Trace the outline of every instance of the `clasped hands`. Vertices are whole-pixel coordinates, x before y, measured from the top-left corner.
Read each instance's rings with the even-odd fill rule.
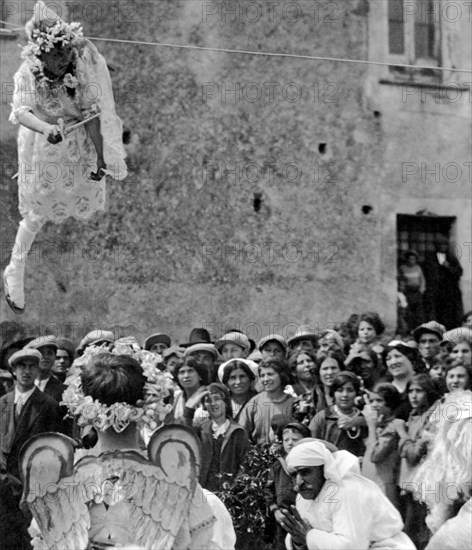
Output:
[[[312,528],[308,522],[302,519],[296,507],[292,505],[290,511],[282,508],[276,510],[274,514],[277,522],[291,535],[293,541],[298,548],[306,548],[306,535]]]

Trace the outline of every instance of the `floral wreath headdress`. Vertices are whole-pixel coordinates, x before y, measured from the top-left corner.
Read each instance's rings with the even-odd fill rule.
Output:
[[[118,433],[122,432],[133,422],[137,422],[140,428],[145,426],[152,430],[157,429],[173,406],[164,403],[164,399],[170,395],[170,391],[173,387],[171,374],[162,372],[157,366],[159,362],[159,357],[152,353],[132,346],[126,343],[115,343],[112,352],[103,346],[90,346],[85,350],[83,355],[75,360],[65,383],[67,387],[63,394],[61,404],[67,407],[71,415],[77,417],[78,426],[92,425],[102,432],[112,427]],[[132,357],[140,363],[147,381],[145,382],[143,399],[137,402],[135,406],[122,402],[115,403],[109,406],[102,403],[83,393],[81,378],[82,368],[87,365],[97,354],[110,353],[114,355],[127,355]]]
[[[48,52],[57,45],[64,47],[70,45],[74,46],[80,43],[83,39],[83,30],[81,24],[77,22],[67,23],[60,18],[55,12],[46,6],[42,0],[35,4],[33,17],[25,24],[25,30],[29,41],[23,52],[23,57],[30,55],[38,55],[42,52]]]

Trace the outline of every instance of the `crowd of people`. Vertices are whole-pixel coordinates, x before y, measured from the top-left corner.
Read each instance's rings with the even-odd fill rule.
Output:
[[[384,325],[377,313],[368,312],[351,316],[347,322],[319,334],[303,325],[288,339],[273,333],[256,343],[239,330],[230,330],[214,342],[205,328],[193,328],[187,343],[176,344],[168,334],[155,332],[140,344],[134,336],[115,339],[113,331],[97,330],[86,335],[77,347],[69,340],[51,335],[9,342],[2,350],[2,381],[0,445],[0,472],[2,483],[2,512],[12,519],[3,525],[8,548],[29,548],[28,526],[31,518],[19,510],[22,482],[18,464],[22,445],[34,435],[55,430],[72,438],[77,449],[94,454],[102,452],[103,434],[117,426],[108,408],[103,419],[86,422],[82,404],[89,400],[111,409],[122,401],[134,407],[144,397],[142,388],[129,397],[131,383],[113,393],[112,367],[104,367],[106,355],[144,354],[153,358],[165,396],[159,406],[133,434],[133,445],[125,445],[143,452],[161,426],[181,426],[191,430],[199,442],[202,458],[197,479],[203,489],[219,495],[228,492],[244,465],[250,448],[268,445],[275,450],[273,464],[268,473],[265,494],[267,518],[275,518],[272,547],[327,548],[328,540],[316,543],[312,534],[301,540],[312,529],[330,530],[306,518],[314,516],[310,506],[301,505],[302,516],[297,511],[303,492],[303,478],[294,481],[293,450],[306,442],[323,442],[322,459],[332,454],[339,463],[334,478],[340,480],[348,470],[361,485],[370,479],[365,495],[374,492],[384,515],[383,524],[396,527],[382,538],[394,537],[398,548],[426,548],[438,524],[428,524],[428,500],[422,499],[418,475],[433,450],[446,405],[455,404],[463,416],[472,409],[472,311],[464,317],[462,326],[449,330],[434,320],[416,327],[410,338],[383,340]],[[349,503],[342,513],[335,506],[331,512],[343,526],[343,538],[369,546],[379,535],[367,530],[360,536],[359,525],[350,519]],[[470,485],[464,484],[449,507],[447,521],[470,497]],[[126,425],[127,414],[121,414],[121,427]],[[403,529],[406,538],[395,538]],[[96,353],[102,361],[96,365]],[[93,374],[85,374],[93,365]],[[451,548],[459,548],[451,539]]]

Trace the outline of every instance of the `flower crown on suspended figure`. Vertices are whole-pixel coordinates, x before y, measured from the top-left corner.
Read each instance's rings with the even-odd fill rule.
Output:
[[[133,422],[137,422],[140,428],[146,426],[152,430],[157,429],[173,406],[164,403],[164,399],[170,395],[170,391],[173,387],[171,374],[162,372],[157,366],[159,362],[159,357],[149,351],[133,348],[128,344],[117,343],[111,352],[104,347],[90,346],[85,350],[83,355],[75,360],[65,384],[68,386],[64,392],[61,404],[67,407],[71,415],[77,417],[78,426],[92,425],[102,433],[112,427],[118,433],[122,432]],[[104,404],[90,396],[84,396],[81,379],[82,368],[89,363],[92,358],[102,353],[110,353],[116,355],[127,355],[132,357],[140,363],[143,373],[147,380],[144,386],[144,397],[134,405],[122,402],[115,403],[110,406]]]
[[[83,40],[83,32],[82,25],[77,22],[68,23],[62,20],[53,10],[46,6],[42,0],[40,0],[34,5],[33,17],[25,24],[25,31],[28,38],[28,44],[23,50],[25,54],[30,54],[39,55],[43,52],[48,52],[58,45],[62,47],[79,45]]]

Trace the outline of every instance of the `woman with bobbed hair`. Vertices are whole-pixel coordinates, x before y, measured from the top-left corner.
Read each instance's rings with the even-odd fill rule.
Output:
[[[285,360],[277,357],[273,357],[262,361],[259,367],[259,381],[263,389],[263,391],[254,397],[248,402],[241,415],[239,422],[246,430],[252,442],[257,445],[270,442],[271,438],[271,420],[276,415],[281,415],[287,418],[287,422],[292,416],[292,406],[296,399],[284,392],[285,387],[292,382],[289,369]]]
[[[188,356],[183,363],[177,366],[174,372],[174,377],[181,390],[176,392],[174,396],[174,402],[172,410],[167,416],[165,420],[165,424],[174,423],[179,423],[191,426],[195,414],[195,410],[199,404],[207,386],[211,382],[208,378],[208,372],[193,356]]]
[[[258,364],[246,359],[231,359],[219,366],[218,373],[218,377],[223,384],[227,387],[230,393],[232,418],[238,423],[241,414],[245,406],[251,398],[257,395],[257,391],[253,387],[256,381],[256,375],[258,368]]]

